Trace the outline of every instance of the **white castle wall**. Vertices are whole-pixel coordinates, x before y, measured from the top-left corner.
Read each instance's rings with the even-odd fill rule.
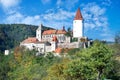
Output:
[[[57,46],[61,48],[78,48],[82,45],[81,44],[80,42],[74,42],[72,43],[58,43],[58,45]]]
[[[73,37],[77,37],[78,38],[83,37],[83,25],[82,20],[74,20],[73,23]]]
[[[51,46],[46,46],[45,48],[45,52],[51,52],[52,51]]]

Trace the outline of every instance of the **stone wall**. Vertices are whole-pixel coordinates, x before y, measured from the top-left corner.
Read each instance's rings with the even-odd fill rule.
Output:
[[[82,43],[78,42],[74,42],[72,43],[58,43],[58,45],[57,46],[61,48],[77,48],[81,47]]]
[[[52,47],[50,46],[45,46],[45,52],[51,52],[52,51]]]

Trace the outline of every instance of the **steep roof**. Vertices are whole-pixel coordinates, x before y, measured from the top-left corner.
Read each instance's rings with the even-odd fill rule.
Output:
[[[38,42],[38,39],[35,37],[29,37],[22,42],[23,43],[34,43]]]
[[[64,30],[47,30],[43,32],[43,35],[47,35],[54,34],[66,34],[66,31]]]
[[[74,19],[75,20],[83,20],[82,13],[81,15],[80,9],[79,7],[76,13],[76,15]]]
[[[51,34],[55,34],[56,32],[56,30],[47,30],[43,32],[43,35]]]

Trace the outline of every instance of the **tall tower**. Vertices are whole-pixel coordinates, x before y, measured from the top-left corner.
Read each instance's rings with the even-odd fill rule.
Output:
[[[80,11],[80,9],[79,7],[76,13],[75,17],[73,21],[73,37],[79,38],[83,37],[83,19],[82,15]]]
[[[36,37],[40,42],[42,39],[42,24],[41,24],[36,31]]]

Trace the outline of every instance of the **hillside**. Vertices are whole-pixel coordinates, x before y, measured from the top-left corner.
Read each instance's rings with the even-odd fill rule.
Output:
[[[13,48],[18,45],[19,45],[20,42],[26,38],[30,36],[31,37],[35,36],[36,34],[36,30],[38,26],[31,25],[21,24],[0,24],[0,52],[4,51],[5,49],[9,49]],[[44,30],[53,29],[48,27],[43,26],[43,30]]]
[[[60,55],[61,56],[54,56],[53,52],[45,54],[46,55],[36,56],[36,51],[33,50],[33,51],[26,50],[22,47],[15,47],[14,49],[14,53],[9,54],[8,56],[1,54],[0,55],[0,80],[120,80],[120,60],[119,56],[120,50],[119,52],[120,46],[119,44],[115,45],[109,45],[109,46],[104,43],[100,42],[101,41],[96,40],[91,47],[90,47],[86,49],[72,49],[68,51],[68,54],[64,54],[65,49],[64,48]]]

